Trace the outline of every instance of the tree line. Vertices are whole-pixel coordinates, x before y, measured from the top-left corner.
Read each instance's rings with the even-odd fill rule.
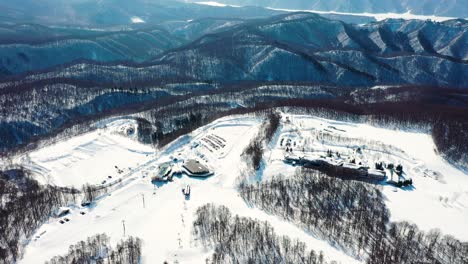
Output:
[[[45,264],[69,264],[73,263],[80,264],[139,264],[141,261],[141,250],[142,242],[140,238],[131,237],[120,241],[114,249],[110,244],[110,238],[105,233],[86,238],[88,239],[70,246],[68,252],[62,256],[55,256]]]
[[[264,152],[264,145],[268,144],[272,139],[274,134],[277,130],[280,124],[281,119],[281,115],[277,112],[271,111],[267,116],[265,120],[262,124],[258,133],[251,141],[244,151],[243,154],[247,162],[253,170],[258,170],[260,167]]]

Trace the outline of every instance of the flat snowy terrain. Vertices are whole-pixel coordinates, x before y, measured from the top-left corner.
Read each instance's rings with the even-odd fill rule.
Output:
[[[126,228],[126,235],[139,236],[143,241],[143,263],[160,263],[164,261],[186,263],[202,263],[212,252],[204,248],[192,237],[192,224],[195,210],[208,202],[228,206],[232,213],[270,222],[278,234],[297,238],[316,251],[323,251],[326,259],[346,263],[355,263],[359,262],[295,225],[246,205],[236,190],[237,179],[246,168],[241,154],[250,141],[257,133],[262,123],[262,119],[246,116],[234,116],[221,119],[180,138],[164,149],[156,151],[150,147],[139,143],[135,140],[136,124],[132,119],[113,120],[93,132],[70,139],[17,158],[17,160],[33,171],[36,178],[43,183],[80,188],[83,184],[110,184],[119,181],[106,196],[100,197],[92,207],[86,208],[76,205],[71,206],[70,222],[61,225],[58,218],[52,218],[39,229],[31,241],[27,244],[24,257],[19,263],[42,263],[56,255],[61,255],[67,252],[69,246],[98,233],[107,233],[115,243],[124,237],[123,224]],[[370,166],[380,160],[404,165],[404,178],[413,178],[414,188],[402,190],[383,183],[382,187],[393,221],[405,220],[416,223],[423,231],[438,227],[444,234],[450,234],[464,241],[468,241],[468,229],[464,228],[468,215],[468,175],[452,166],[438,156],[430,136],[422,133],[414,133],[377,128],[368,125],[342,122],[301,115],[284,115],[279,129],[267,149],[261,170],[251,180],[264,180],[278,174],[291,175],[296,168],[283,162],[285,141],[290,140],[295,155],[320,156],[328,150],[339,151],[344,159],[354,158]],[[182,160],[196,159],[205,164],[215,173],[209,178],[190,178],[185,175],[177,177],[171,182],[154,185],[147,175],[163,162],[173,161],[175,169],[180,169]],[[188,183],[191,187],[191,196],[187,200],[181,191]],[[357,147],[362,150],[357,154]]]

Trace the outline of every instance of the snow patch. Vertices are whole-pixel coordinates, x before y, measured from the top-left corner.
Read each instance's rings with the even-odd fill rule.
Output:
[[[240,7],[242,6],[233,5],[229,5],[213,1],[203,1],[201,2],[194,2],[195,4],[204,5],[212,6],[217,7]]]
[[[133,17],[131,17],[131,22],[135,24],[141,23],[145,23],[145,21],[139,17],[135,16]]]

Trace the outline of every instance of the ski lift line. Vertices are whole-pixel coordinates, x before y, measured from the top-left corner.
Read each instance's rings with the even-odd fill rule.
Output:
[[[126,229],[125,224],[125,220],[122,220],[123,228],[123,234],[124,238],[126,235]]]
[[[132,180],[130,177],[148,167],[152,164],[156,162],[157,160],[158,159],[154,158],[137,167],[133,170],[123,175],[120,179],[120,181],[116,181],[109,185],[104,187],[110,188],[118,186],[119,184],[122,185],[120,188],[117,188],[113,189],[105,194],[102,195],[97,197],[96,200],[98,200],[107,196],[112,193],[121,189],[132,182]],[[139,178],[135,178],[134,180],[138,179]]]

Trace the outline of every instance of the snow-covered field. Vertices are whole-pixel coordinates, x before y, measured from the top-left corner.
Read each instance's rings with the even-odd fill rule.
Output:
[[[98,233],[107,233],[114,243],[123,238],[123,224],[126,228],[126,235],[139,236],[143,241],[143,263],[160,263],[164,261],[186,263],[203,263],[211,252],[204,249],[194,241],[191,228],[195,210],[208,202],[228,206],[233,213],[270,222],[277,232],[300,240],[316,251],[323,251],[326,258],[341,263],[354,263],[358,262],[332,246],[290,223],[256,209],[248,207],[236,191],[236,181],[246,166],[241,156],[244,149],[258,131],[262,119],[246,116],[234,116],[223,118],[180,138],[161,151],[156,151],[135,141],[135,122],[129,119],[114,120],[96,131],[39,150],[17,160],[32,170],[39,181],[57,185],[81,187],[85,183],[100,184],[104,181],[121,179],[125,182],[97,201],[96,205],[90,208],[83,208],[78,205],[71,206],[70,222],[61,225],[58,218],[52,218],[39,229],[34,237],[27,245],[24,257],[19,263],[42,263],[54,256],[64,254],[70,245]],[[383,185],[383,190],[393,220],[407,220],[415,223],[422,229],[438,228],[464,241],[468,241],[468,229],[464,228],[468,219],[468,175],[447,163],[435,153],[432,139],[427,134],[388,130],[367,125],[333,121],[310,116],[285,115],[279,130],[267,149],[263,166],[258,178],[265,179],[280,173],[286,176],[294,172],[295,168],[283,162],[285,141],[290,138],[294,154],[319,155],[329,149],[343,153],[343,159],[349,156],[357,157],[362,162],[372,165],[374,161],[383,160],[403,164],[406,177],[414,179],[414,188],[405,190]],[[214,172],[214,176],[204,179],[190,178],[184,175],[174,178],[173,182],[153,185],[143,172],[164,162],[177,160],[175,166],[188,159],[196,159],[205,164]],[[326,140],[316,140],[323,133],[342,139],[332,144]],[[190,199],[184,198],[181,189],[188,184],[192,187]],[[358,147],[362,148],[362,154],[356,155],[354,150]]]
[[[96,184],[100,184],[104,181],[111,182],[120,178],[133,171],[145,163],[155,158],[155,152],[151,147],[138,144],[135,144],[136,130],[136,124],[134,120],[122,119],[108,124],[102,129],[50,146],[44,148],[32,153],[28,156],[23,158],[23,164],[28,168],[37,172],[37,180],[42,183],[50,183],[60,186],[73,186],[80,189],[84,183]],[[131,132],[133,128],[133,132],[130,136],[126,133]]]

